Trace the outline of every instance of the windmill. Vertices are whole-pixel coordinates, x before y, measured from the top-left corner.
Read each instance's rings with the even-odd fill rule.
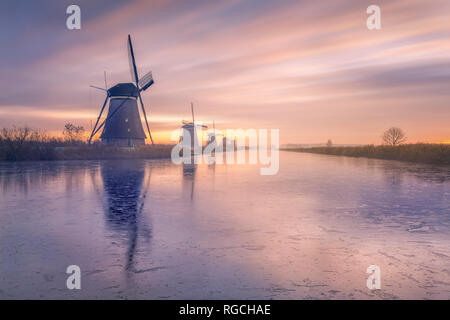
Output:
[[[215,123],[213,119],[213,129],[212,131],[208,133],[208,144],[211,143],[212,143],[216,140],[216,136]]]
[[[218,143],[222,143],[223,137],[223,136],[220,130],[218,132],[215,127],[215,123],[213,119],[213,129],[209,132],[208,133],[208,144],[215,142]]]
[[[106,79],[106,72],[105,75],[105,89],[93,86],[94,88],[106,91],[106,97],[96,122],[89,139],[90,144],[93,137],[103,128],[100,138],[104,144],[108,144],[120,146],[126,146],[130,147],[138,145],[144,145],[146,136],[141,122],[138,105],[138,99],[141,106],[149,137],[153,145],[153,142],[143,102],[141,95],[141,91],[145,91],[154,83],[151,71],[139,78],[130,35],[128,35],[128,51],[130,70],[132,83],[120,83],[108,89]],[[103,122],[99,124],[102,114],[109,100],[108,114]]]
[[[188,143],[190,144],[185,146],[190,149],[192,153],[197,151],[201,152],[202,148],[201,144],[199,144],[197,130],[197,128],[200,128],[201,133],[203,129],[207,129],[207,125],[201,125],[195,124],[194,111],[193,104],[191,101],[191,106],[192,122],[185,121],[181,122],[183,123],[182,130],[182,138],[181,136],[182,143]],[[189,136],[189,139],[185,137]]]

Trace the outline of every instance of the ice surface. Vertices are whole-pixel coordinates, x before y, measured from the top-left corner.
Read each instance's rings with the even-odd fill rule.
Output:
[[[274,176],[260,176],[258,165],[177,166],[166,160],[89,161],[0,163],[0,299],[27,298],[68,298],[235,299],[450,299],[450,168],[397,162],[282,152],[279,173]],[[72,264],[79,265],[82,272],[82,290],[67,290],[65,269]],[[381,290],[370,291],[366,286],[366,268],[373,263],[381,268]]]

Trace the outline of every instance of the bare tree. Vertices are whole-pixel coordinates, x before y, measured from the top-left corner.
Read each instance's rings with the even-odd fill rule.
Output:
[[[388,145],[395,146],[399,145],[405,142],[406,142],[407,139],[402,129],[397,127],[392,127],[385,131],[382,137],[384,143]]]
[[[327,142],[327,147],[332,147],[333,145],[332,141],[330,138]]]
[[[84,136],[85,130],[83,126],[76,126],[71,123],[66,123],[64,127],[63,134],[64,138],[71,143],[82,141]]]

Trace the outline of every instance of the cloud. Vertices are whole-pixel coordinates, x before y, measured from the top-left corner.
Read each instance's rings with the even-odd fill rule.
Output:
[[[377,131],[383,130],[392,114],[387,111],[410,107],[409,115],[398,120],[398,125],[414,128],[417,133],[409,136],[423,140],[448,139],[449,129],[439,130],[441,137],[436,137],[432,132],[450,112],[445,107],[448,103],[450,32],[450,2],[437,0],[427,2],[418,0],[378,1],[382,11],[382,30],[369,32],[365,25],[365,4],[358,0],[336,1],[161,1],[122,2],[82,2],[83,25],[81,32],[65,30],[63,5],[56,2],[26,12],[26,17],[17,22],[9,17],[3,21],[15,36],[6,36],[10,44],[1,54],[2,75],[0,83],[4,93],[0,97],[0,108],[26,106],[28,111],[9,113],[8,120],[0,119],[0,125],[9,125],[27,113],[30,120],[40,117],[39,123],[45,125],[43,109],[88,124],[88,118],[75,118],[73,114],[93,115],[97,113],[104,98],[102,93],[88,88],[89,84],[103,86],[103,70],[107,71],[109,85],[130,80],[126,48],[126,36],[131,32],[140,73],[153,70],[155,84],[143,96],[155,129],[159,129],[157,118],[166,114],[171,117],[160,130],[178,127],[180,118],[189,113],[189,103],[194,100],[198,117],[234,127],[279,127],[290,142],[305,141],[305,137],[318,141],[338,136],[344,142],[364,143],[371,142]],[[65,119],[48,116],[48,126],[62,125]],[[25,4],[21,3],[13,10],[22,10]],[[367,134],[361,132],[361,127],[369,128]],[[423,120],[421,127],[411,125]]]

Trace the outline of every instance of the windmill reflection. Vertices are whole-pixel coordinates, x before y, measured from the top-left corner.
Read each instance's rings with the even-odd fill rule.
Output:
[[[201,156],[199,155],[191,155],[190,162],[190,164],[183,163],[183,179],[185,183],[186,189],[190,188],[190,197],[191,201],[193,200],[195,185],[195,176],[197,168],[196,159],[197,158]]]
[[[148,240],[151,238],[151,231],[146,225],[141,216],[150,180],[150,172],[146,175],[145,164],[143,161],[125,160],[113,160],[102,163],[101,172],[106,199],[105,218],[107,227],[116,232],[120,238],[124,239],[128,242],[126,255],[127,259],[126,266],[126,271],[135,271],[135,256],[139,234]]]

